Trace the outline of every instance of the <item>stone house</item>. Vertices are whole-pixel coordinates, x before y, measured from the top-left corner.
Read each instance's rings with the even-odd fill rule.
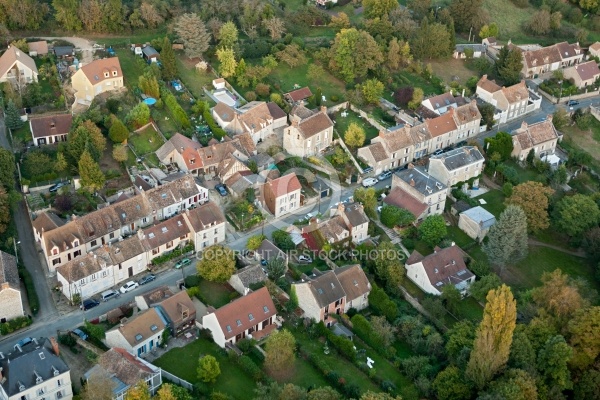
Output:
[[[63,225],[67,222],[55,214],[51,212],[43,211],[38,214],[33,221],[32,224],[35,240],[38,242],[40,242],[44,233],[54,229]]]
[[[289,117],[291,125],[284,129],[283,138],[283,147],[285,151],[292,155],[302,157],[306,157],[317,154],[331,145],[333,138],[333,123],[327,114],[327,110],[324,106],[318,111],[312,111],[301,105],[293,107]]]
[[[533,78],[538,75],[564,68],[580,63],[583,59],[584,54],[578,43],[570,44],[566,42],[560,42],[546,47],[535,49],[522,51],[523,63],[523,68],[521,72],[522,76],[526,78]]]
[[[250,287],[255,284],[263,282],[267,280],[267,275],[260,264],[254,264],[243,268],[236,271],[230,278],[228,282],[237,292],[244,296],[250,292]]]
[[[453,186],[459,182],[463,182],[480,175],[483,172],[484,158],[476,146],[466,146],[442,153],[438,155],[434,155],[429,158],[428,172],[432,176],[449,187]]]
[[[565,69],[563,73],[565,79],[573,79],[574,84],[580,89],[583,89],[587,87],[595,84],[600,78],[600,70],[596,61],[592,60],[592,61],[585,62]]]
[[[228,132],[235,134],[248,133],[252,138],[255,144],[261,142],[267,137],[274,134],[274,130],[283,127],[287,126],[287,116],[283,110],[276,104],[272,102],[253,101],[237,109],[232,108],[224,103],[220,102],[212,109],[212,115],[219,126]]]
[[[527,157],[530,151],[533,150],[536,157],[540,158],[554,153],[556,148],[557,142],[561,140],[562,136],[555,128],[552,122],[552,116],[550,113],[545,120],[532,124],[528,124],[523,120],[521,127],[513,132],[513,149],[511,156],[516,158],[520,161],[524,161]]]
[[[121,348],[139,357],[154,350],[161,342],[163,332],[166,326],[161,317],[156,309],[150,308],[129,319],[124,317],[118,326],[106,332],[106,336],[105,340],[108,347],[115,348]]]
[[[25,315],[22,298],[20,283],[16,258],[10,254],[0,251],[0,322],[4,323],[9,320]]]
[[[496,220],[493,214],[492,214],[480,206],[476,206],[460,213],[458,227],[470,237],[480,242],[485,238],[491,227],[495,224]]]
[[[541,97],[529,90],[524,81],[508,87],[500,87],[494,80],[488,80],[487,75],[484,75],[477,83],[476,93],[482,100],[492,105],[502,112],[498,116],[498,122],[503,123],[520,117],[541,107]]]
[[[226,238],[226,223],[225,218],[220,208],[213,202],[208,202],[194,209],[185,211],[184,217],[188,225],[196,251],[199,251],[207,247],[224,242]]]

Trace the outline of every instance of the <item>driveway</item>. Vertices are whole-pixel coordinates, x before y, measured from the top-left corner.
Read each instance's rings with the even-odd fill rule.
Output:
[[[93,61],[94,47],[93,49],[94,42],[87,39],[76,37],[42,37],[40,38],[48,41],[57,40],[61,40],[66,41],[71,43],[78,49],[82,52],[82,57],[81,61],[86,64]]]

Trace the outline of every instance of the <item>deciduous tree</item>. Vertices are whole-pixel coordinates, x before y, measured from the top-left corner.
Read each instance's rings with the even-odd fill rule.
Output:
[[[351,82],[355,79],[365,77],[369,71],[377,69],[383,61],[383,56],[377,44],[371,35],[365,31],[359,31],[354,28],[344,29],[337,33],[330,51],[331,56],[329,66],[333,71],[337,73],[347,82]]]
[[[125,400],[151,400],[151,394],[147,384],[144,380],[141,380],[134,385],[134,386],[129,388],[125,396]]]
[[[374,272],[381,281],[386,283],[386,286],[393,291],[397,290],[406,273],[405,268],[399,256],[399,249],[392,242],[385,241],[378,246],[375,259],[373,261]]]
[[[364,8],[364,13],[366,18],[382,18],[389,15],[393,10],[399,7],[398,1],[394,0],[363,0],[362,4]]]
[[[270,36],[273,41],[280,39],[282,35],[286,32],[285,24],[284,24],[283,20],[277,17],[273,17],[264,21],[263,23],[265,27],[269,32]]]
[[[550,273],[545,272],[541,278],[543,284],[532,291],[532,298],[538,306],[544,309],[547,313],[555,318],[558,327],[566,325],[569,319],[579,310],[587,306],[587,302],[581,295],[576,285],[570,280],[569,276],[563,273],[559,268]]]
[[[568,363],[573,354],[573,350],[566,342],[563,336],[557,335],[550,338],[539,352],[537,361],[538,369],[548,385],[552,388],[555,387],[560,391],[572,388],[572,383]]]
[[[7,191],[14,189],[15,185],[15,159],[12,151],[2,148],[0,148],[0,184],[2,184]]]
[[[293,367],[295,359],[295,352],[296,344],[294,336],[286,329],[273,332],[267,339],[265,350],[266,354],[265,365],[270,375],[277,377],[285,377]]]
[[[133,108],[127,115],[125,119],[126,124],[132,129],[136,129],[141,127],[148,123],[150,118],[150,110],[147,104],[143,102],[141,102]]]
[[[484,140],[486,154],[491,155],[497,152],[500,156],[502,161],[509,159],[514,148],[511,135],[505,132],[499,132],[493,137],[489,137]]]
[[[345,131],[344,136],[344,140],[346,144],[351,147],[356,148],[360,147],[364,144],[366,137],[364,130],[356,123],[352,122]]]
[[[220,63],[219,70],[220,74],[225,78],[229,78],[229,77],[234,75],[236,71],[237,63],[235,58],[235,54],[232,48],[218,48],[216,54],[218,59]]]
[[[460,292],[454,285],[451,284],[447,285],[443,285],[441,293],[441,298],[443,302],[446,309],[452,313],[456,313],[460,304],[462,297]]]
[[[513,369],[507,371],[501,379],[492,383],[491,388],[488,393],[493,398],[520,400],[537,400],[538,398],[536,383],[535,379],[526,371],[517,369]]]
[[[563,232],[572,237],[577,237],[581,235],[590,228],[597,225],[600,220],[600,210],[597,204],[591,197],[581,194],[577,194],[573,196],[566,196],[556,204],[553,214],[555,225]]]
[[[432,247],[438,245],[443,238],[447,235],[447,230],[445,220],[442,215],[430,215],[420,224],[418,228],[419,238]]]
[[[11,217],[10,208],[10,199],[8,194],[4,188],[0,185],[0,234],[3,234],[6,230],[10,221]]]
[[[145,21],[147,28],[153,29],[160,25],[164,21],[164,17],[156,8],[153,4],[145,1],[143,1],[140,6],[139,10],[140,12],[140,17]],[[161,55],[161,61],[164,66],[164,63]]]
[[[106,147],[106,139],[96,124],[95,124],[89,119],[78,124],[70,133],[67,137],[67,151],[74,164],[78,162],[84,151],[88,151],[94,160],[98,160]]]
[[[108,400],[113,398],[113,390],[117,387],[115,383],[107,373],[98,371],[94,372],[89,376],[81,393],[81,398],[84,400]]]
[[[197,58],[202,56],[202,55],[209,47],[211,36],[200,17],[195,13],[187,13],[180,16],[175,23],[174,29],[178,36],[184,43],[184,50],[186,55],[190,58]]]
[[[239,35],[238,30],[236,26],[232,21],[228,21],[221,26],[218,33],[219,47],[224,48],[234,48],[237,44]]]
[[[261,234],[257,234],[250,237],[248,239],[246,247],[249,250],[253,250],[251,251],[258,249],[262,243],[262,241],[266,238],[265,235]]]
[[[376,216],[375,208],[377,204],[377,197],[376,192],[374,188],[357,188],[354,193],[354,197],[355,201],[359,202],[363,205],[365,213],[371,218],[375,218]]]
[[[268,276],[271,280],[275,281],[283,276],[286,270],[286,266],[284,258],[271,258],[267,263],[265,267]]]
[[[384,84],[377,79],[373,78],[374,79],[367,79],[364,83],[360,85],[360,90],[363,98],[367,104],[379,104],[381,98],[383,94],[385,88]]]
[[[273,242],[278,248],[284,251],[292,250],[296,247],[289,233],[285,231],[281,230],[276,230],[271,235]]]
[[[276,58],[280,61],[285,63],[292,68],[305,64],[307,59],[305,53],[296,43],[292,43],[284,48],[284,49],[275,53]]]
[[[202,258],[198,263],[196,267],[199,275],[206,280],[214,282],[226,282],[236,270],[235,261],[235,257],[232,251],[227,247],[220,245],[214,245],[207,248],[203,251]]]
[[[410,47],[415,58],[420,60],[446,57],[450,54],[451,40],[452,39],[447,26],[439,23],[429,23],[426,17],[424,18],[420,25],[410,43]]]
[[[567,327],[569,334],[569,344],[573,347],[574,353],[571,361],[571,365],[582,370],[590,366],[596,359],[600,353],[600,335],[597,334],[600,332],[600,307],[596,306],[591,308],[577,310],[573,319],[569,322]]]
[[[432,385],[434,391],[438,400],[466,400],[470,399],[472,394],[470,385],[467,384],[464,379],[464,373],[455,366],[449,366],[437,375]]]
[[[476,329],[472,322],[468,320],[462,320],[451,326],[453,327],[446,332],[447,340],[445,348],[449,358],[455,364],[461,368],[465,366],[468,359],[474,343]]]
[[[112,155],[114,160],[118,162],[123,162],[127,161],[128,157],[128,148],[126,145],[118,144],[119,145],[114,145]]]
[[[57,155],[57,159],[54,164],[54,169],[56,172],[60,172],[64,171],[67,167],[67,162],[63,153],[58,151]]]
[[[491,23],[488,25],[484,25],[481,29],[479,33],[479,38],[484,39],[490,37],[497,37],[499,33],[499,31],[498,27],[496,23]]]
[[[91,192],[97,191],[103,187],[106,179],[97,162],[92,157],[86,149],[82,154],[78,164],[78,169],[82,186]]]
[[[398,89],[394,92],[394,100],[395,100],[397,104],[406,106],[411,101],[413,96],[414,88],[410,86],[405,86],[407,87],[402,87]]]
[[[340,12],[333,16],[332,17],[329,25],[335,29],[338,30],[350,28],[351,24],[350,20],[348,16],[345,12]]]
[[[516,324],[516,302],[508,286],[504,285],[489,292],[482,322],[479,325],[468,365],[466,371],[467,377],[473,381],[478,388],[483,388],[508,361],[513,334]]]
[[[536,35],[544,35],[550,31],[550,21],[551,15],[548,10],[539,10],[533,14],[527,24],[527,27],[530,32]]]
[[[386,64],[388,68],[394,71],[401,67],[408,65],[412,62],[412,56],[410,52],[410,47],[409,43],[404,41],[400,41],[396,38],[394,38],[389,42],[386,57]]]
[[[198,370],[197,368],[198,377],[202,382],[209,383],[215,383],[217,378],[221,373],[220,366],[218,362],[214,356],[210,355],[206,355],[201,357],[199,361]]]
[[[502,282],[500,278],[495,273],[491,273],[484,276],[480,279],[470,285],[469,292],[473,298],[480,302],[485,302],[488,292],[501,286]]]
[[[527,227],[530,232],[536,233],[549,227],[549,217],[548,212],[549,198],[555,191],[539,182],[531,181],[527,181],[514,187],[512,195],[507,200],[507,204],[512,204],[521,207],[527,218]]]
[[[408,102],[408,107],[412,110],[416,110],[420,105],[423,100],[424,96],[424,93],[422,88],[417,87],[413,89],[412,99]]]
[[[380,216],[380,220],[383,224],[389,228],[393,228],[395,226],[405,226],[413,222],[415,219],[414,215],[409,211],[405,209],[394,206],[388,205],[384,205],[381,211]]]
[[[482,7],[483,5],[483,0],[453,0],[450,4],[449,8],[450,14],[454,21],[455,27],[458,32],[468,32],[472,29],[474,32],[478,32],[483,25],[486,24],[489,17]]]
[[[503,267],[510,262],[515,263],[527,256],[528,244],[526,215],[520,207],[513,205],[509,205],[502,213],[496,223],[491,228],[487,236],[489,241],[483,245],[483,249],[491,263]]]
[[[492,129],[495,122],[494,118],[495,108],[492,104],[486,103],[484,102],[481,106],[478,102],[477,106],[482,116],[482,121],[484,125],[485,123],[487,131]]]
[[[52,6],[55,10],[54,17],[59,24],[61,24],[64,29],[70,31],[80,31],[82,28],[82,24],[80,19],[78,18],[77,13],[79,5],[79,0],[52,0]]]

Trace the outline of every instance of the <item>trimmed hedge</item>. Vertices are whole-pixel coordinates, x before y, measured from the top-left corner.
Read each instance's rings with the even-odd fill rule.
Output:
[[[363,315],[357,314],[351,318],[352,325],[354,333],[361,339],[371,347],[375,349],[381,349],[383,346],[382,340],[376,332],[374,332],[372,327],[370,323]]]
[[[162,255],[155,258],[151,261],[151,264],[157,266],[166,262],[174,258],[182,255],[194,250],[194,246],[193,244],[189,244],[185,246],[186,247],[176,249],[169,253],[165,254]]]
[[[25,285],[27,296],[31,311],[32,311],[33,315],[37,315],[40,305],[38,296],[31,275],[28,270],[22,267],[18,267],[18,272],[20,277],[23,281]]]
[[[266,378],[260,367],[250,358],[248,356],[242,355],[237,358],[237,363],[253,380],[258,381],[262,381]]]
[[[190,129],[191,125],[190,121],[186,113],[178,102],[175,96],[167,89],[163,89],[161,95],[162,98],[169,111],[175,120],[181,127],[185,129]]]
[[[346,338],[336,335],[326,327],[322,321],[317,324],[317,328],[320,335],[325,336],[327,339],[338,352],[347,359],[353,363],[356,359],[356,351],[354,345],[352,341]]]
[[[32,324],[33,320],[26,316],[21,316],[8,321],[4,323],[0,323],[0,334],[5,335],[9,334],[15,331],[26,327]]]

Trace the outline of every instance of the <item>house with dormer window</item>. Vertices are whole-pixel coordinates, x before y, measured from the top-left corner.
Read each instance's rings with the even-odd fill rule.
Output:
[[[105,340],[108,347],[115,348],[122,348],[126,350],[130,353],[139,357],[151,351],[160,344],[163,332],[166,327],[166,325],[156,309],[150,308],[129,319],[124,317],[118,326],[106,332],[106,336]]]
[[[30,130],[32,134],[34,145],[37,146],[48,144],[53,144],[66,141],[72,124],[72,114],[61,114],[56,115],[34,118],[29,119]]]
[[[103,93],[122,89],[124,87],[123,74],[118,57],[107,58],[95,60],[90,63],[83,66],[75,72],[71,79],[72,86],[75,91],[75,100],[74,104],[84,104],[89,105],[96,96]]]
[[[256,144],[273,134],[275,129],[287,126],[287,116],[283,110],[276,104],[271,102],[252,101],[239,108],[235,109],[220,101],[211,111],[215,120],[223,129],[235,135],[244,133],[248,133]]]
[[[34,82],[38,82],[38,70],[34,60],[15,46],[9,46],[9,47],[0,58],[0,82],[10,82],[13,84],[18,84]]]
[[[192,241],[192,237],[187,223],[183,215],[179,215],[159,223],[151,227],[138,231],[138,236],[146,249],[148,262],[151,263],[153,259],[163,254],[184,246]]]
[[[209,202],[191,210],[186,210],[184,217],[189,227],[191,234],[191,239],[195,245],[195,249],[198,251],[202,250],[210,246],[224,242],[226,238],[226,225],[224,215],[219,207],[214,202]]]
[[[8,354],[0,354],[0,399],[7,400],[33,400],[52,399],[71,400],[73,396],[70,373],[70,369],[60,356],[60,350],[56,338],[47,339],[39,338],[44,342],[39,342],[35,337],[32,343],[25,347],[15,346],[15,350]]]
[[[359,264],[336,269],[332,271],[322,272],[315,269],[311,275],[306,277],[305,281],[293,284],[297,294],[299,307],[304,311],[304,316],[317,322],[322,321],[327,327],[336,323],[337,319],[331,315],[336,314],[340,315],[347,312],[351,307],[360,311],[368,306],[368,296],[371,290],[371,286],[365,274]]]
[[[406,276],[425,292],[434,295],[441,295],[444,285],[453,285],[460,291],[463,296],[466,295],[470,286],[475,280],[475,275],[467,269],[465,262],[466,253],[453,243],[452,246],[442,249],[436,246],[433,253],[427,256],[423,256],[416,250],[412,253],[405,263],[406,271]]]
[[[227,344],[234,344],[245,338],[259,340],[267,336],[277,328],[276,322],[277,316],[277,311],[267,288],[265,287],[239,298],[216,310],[210,306],[207,315],[203,316],[202,321],[202,326],[211,331],[214,342],[221,347],[225,348]]]

